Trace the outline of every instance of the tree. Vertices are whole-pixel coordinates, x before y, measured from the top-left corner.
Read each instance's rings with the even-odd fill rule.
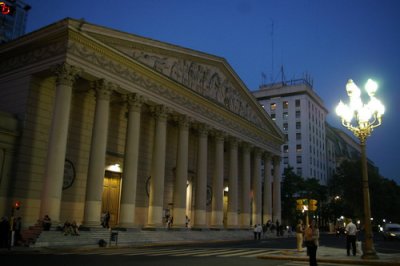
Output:
[[[296,210],[296,199],[314,199],[318,201],[318,206],[322,206],[321,203],[325,201],[327,196],[327,188],[319,183],[317,179],[313,178],[303,179],[301,176],[297,175],[293,172],[293,168],[289,166],[289,167],[284,169],[282,187],[281,197],[282,203],[282,218],[287,224],[294,225],[296,224],[298,219],[302,218],[303,214]],[[320,213],[319,207],[315,212]]]
[[[328,181],[329,193],[331,199],[331,210],[330,217],[336,219],[340,215],[359,219],[362,221],[364,216],[363,205],[361,162],[357,160],[355,161],[343,161],[341,165],[337,168],[336,174]],[[368,165],[368,172],[371,212],[374,219],[373,223],[380,224],[383,220],[395,222],[400,222],[400,187],[394,181],[381,177],[377,168],[373,167],[372,165]],[[337,195],[341,201],[332,201]],[[341,210],[341,214],[337,213]]]
[[[289,167],[285,168],[283,173],[282,188],[281,192],[282,210],[282,220],[291,225],[295,225],[298,218],[298,214],[296,211],[296,201],[300,196],[304,188],[304,180],[293,172],[293,167]]]

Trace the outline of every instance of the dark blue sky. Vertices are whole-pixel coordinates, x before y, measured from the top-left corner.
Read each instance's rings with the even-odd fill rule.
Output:
[[[33,7],[29,13],[27,33],[67,17],[83,18],[88,22],[224,57],[251,91],[257,89],[262,82],[262,73],[266,74],[266,82],[281,81],[280,69],[282,65],[286,79],[300,78],[307,74],[313,79],[315,90],[323,100],[329,112],[328,122],[351,133],[341,126],[339,119],[335,113],[335,108],[340,99],[347,102],[348,98],[345,91],[345,84],[350,77],[362,88],[369,77],[375,79],[381,85],[376,95],[387,106],[382,126],[376,128],[367,142],[368,157],[378,166],[382,175],[390,179],[395,179],[400,185],[400,175],[397,164],[400,163],[400,142],[397,137],[400,131],[400,119],[396,118],[400,111],[400,13],[400,1],[396,0],[207,0],[121,0],[117,1],[93,0],[67,1],[61,0],[24,0]]]

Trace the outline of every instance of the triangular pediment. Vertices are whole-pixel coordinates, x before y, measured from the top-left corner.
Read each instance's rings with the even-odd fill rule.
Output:
[[[276,126],[259,104],[224,58],[154,40],[90,24],[80,25],[80,30],[107,45],[125,54],[170,79],[185,86],[189,89],[238,115],[243,118],[272,133],[280,133]]]

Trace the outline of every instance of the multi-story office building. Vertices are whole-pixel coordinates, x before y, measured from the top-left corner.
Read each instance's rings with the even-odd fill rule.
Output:
[[[316,178],[322,184],[326,184],[327,180],[326,139],[325,124],[326,116],[328,112],[322,100],[313,89],[311,84],[304,79],[290,81],[265,85],[260,86],[259,90],[252,92],[262,106],[275,122],[285,135],[286,141],[281,148],[281,167],[282,171],[289,166],[294,168],[295,173],[305,178]]]
[[[28,13],[31,7],[23,1],[17,0],[7,0],[1,1],[5,7],[1,9],[4,11],[0,13],[0,43],[4,43],[17,38],[25,34],[27,18]]]

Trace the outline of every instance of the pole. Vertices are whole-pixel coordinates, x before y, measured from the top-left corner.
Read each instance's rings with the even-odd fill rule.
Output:
[[[371,217],[370,200],[369,193],[368,174],[366,154],[366,136],[360,136],[361,158],[362,174],[363,192],[364,214],[365,238],[365,243],[363,247],[363,255],[360,257],[363,259],[377,259],[379,258],[376,253],[373,242],[373,237],[371,223]]]

